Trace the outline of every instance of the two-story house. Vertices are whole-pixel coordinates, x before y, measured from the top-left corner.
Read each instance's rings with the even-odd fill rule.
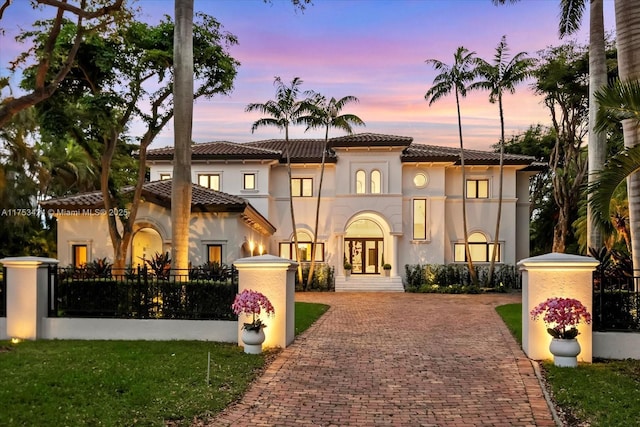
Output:
[[[356,289],[364,281],[370,286],[401,290],[404,265],[422,263],[465,263],[462,200],[466,198],[468,227],[471,255],[476,263],[489,262],[492,252],[498,204],[499,156],[496,152],[465,150],[466,181],[463,187],[459,149],[418,144],[409,137],[365,133],[329,139],[320,205],[316,260],[336,268],[336,290]],[[230,264],[240,257],[266,253],[294,259],[294,231],[298,238],[298,246],[303,262],[310,261],[318,193],[320,189],[321,162],[325,141],[318,139],[294,139],[286,145],[284,140],[267,140],[248,143],[216,142],[194,144],[192,151],[193,198],[189,256],[193,266],[212,261]],[[171,244],[170,193],[173,148],[151,149],[147,155],[151,181],[145,185],[145,199],[138,216],[130,253],[132,265],[154,253],[168,250]],[[46,201],[44,207],[55,210],[58,221],[58,256],[63,266],[99,257],[112,257],[105,218],[98,215],[67,215],[79,210],[101,207],[100,192]],[[529,178],[541,169],[531,156],[505,155],[502,217],[497,254],[499,263],[512,264],[529,256]],[[296,226],[291,225],[287,154],[292,168],[291,180]],[[342,273],[345,260],[353,265],[351,278],[347,281]],[[392,264],[391,278],[381,276],[383,263]]]

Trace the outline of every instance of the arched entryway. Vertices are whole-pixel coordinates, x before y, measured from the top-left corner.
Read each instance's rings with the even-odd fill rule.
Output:
[[[143,260],[148,259],[152,259],[156,253],[163,253],[163,243],[161,235],[155,229],[148,227],[144,227],[135,232],[132,241],[132,260],[131,265],[135,266],[139,265],[142,266],[145,264]]]
[[[380,274],[382,271],[382,265],[390,260],[389,243],[385,237],[389,235],[388,227],[385,221],[377,215],[373,214],[362,214],[353,218],[345,230],[344,243],[344,257],[352,266],[351,274]]]

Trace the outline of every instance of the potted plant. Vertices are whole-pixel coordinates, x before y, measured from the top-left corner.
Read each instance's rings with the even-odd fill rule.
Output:
[[[262,350],[262,344],[265,338],[263,329],[267,326],[262,323],[259,317],[263,309],[268,317],[276,314],[273,306],[267,297],[261,293],[250,289],[245,289],[239,294],[237,294],[231,307],[233,311],[236,315],[244,314],[246,316],[252,316],[252,321],[249,323],[243,323],[242,332],[242,340],[245,345],[244,352],[251,354],[259,354]]]
[[[343,265],[345,273],[345,276],[350,276],[351,274],[352,269],[352,265],[348,262],[344,262],[344,265]]]
[[[583,322],[590,325],[592,319],[590,314],[585,306],[578,299],[554,297],[556,298],[550,298],[537,305],[530,313],[533,320],[537,320],[541,316],[547,327],[547,332],[553,337],[550,346],[550,351],[554,356],[554,365],[564,367],[577,367],[577,355],[580,353],[581,349],[576,337],[579,333],[577,325]]]
[[[385,277],[386,276],[390,276],[390,271],[392,268],[393,267],[389,264],[388,263],[384,263],[382,267],[383,267]]]

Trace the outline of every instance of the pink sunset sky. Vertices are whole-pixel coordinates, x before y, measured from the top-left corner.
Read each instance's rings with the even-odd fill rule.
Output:
[[[284,137],[276,128],[260,128],[252,135],[250,126],[261,115],[243,112],[248,103],[268,101],[274,97],[273,76],[280,76],[286,83],[299,76],[304,82],[302,89],[317,91],[329,97],[357,96],[360,104],[350,104],[343,112],[357,114],[367,125],[355,131],[410,136],[418,143],[451,146],[458,146],[457,121],[454,95],[442,99],[430,107],[423,97],[437,73],[424,60],[437,59],[450,64],[457,46],[463,46],[490,62],[500,39],[505,34],[512,55],[523,51],[534,57],[539,50],[562,43],[558,35],[559,0],[524,0],[513,5],[494,6],[490,0],[316,0],[303,12],[295,11],[290,1],[278,0],[268,3],[258,0],[195,0],[195,11],[212,15],[240,40],[230,53],[241,63],[232,94],[208,100],[198,100],[194,106],[193,139],[197,142],[221,140],[241,142]],[[499,123],[497,106],[489,103],[487,91],[469,94],[461,103],[464,140],[468,148],[488,150],[499,140]],[[15,45],[14,38],[20,28],[28,28],[34,20],[53,17],[53,9],[49,6],[35,12],[26,0],[16,0],[5,13],[0,25],[5,31],[0,37],[0,76],[8,76],[7,64],[26,48]],[[507,136],[524,131],[533,124],[550,122],[547,112],[526,82],[513,94],[505,97],[505,116]],[[144,21],[156,24],[164,13],[173,16],[173,0],[137,0]],[[173,127],[171,122],[153,143],[154,148],[173,145]],[[605,26],[609,32],[614,28],[613,0],[605,0]],[[322,132],[304,132],[304,127],[293,127],[290,132],[291,138],[324,137]],[[588,43],[588,9],[581,30],[574,38],[581,43]],[[332,131],[329,136],[341,136],[340,131]],[[19,80],[13,76],[12,87]]]

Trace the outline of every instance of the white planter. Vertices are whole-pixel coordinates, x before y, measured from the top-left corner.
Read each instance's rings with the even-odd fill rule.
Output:
[[[560,367],[577,367],[577,356],[580,352],[581,348],[576,338],[570,339],[560,339],[554,338],[551,343],[549,349],[554,356],[554,365]]]
[[[244,344],[244,352],[248,354],[260,354],[262,351],[262,344],[265,340],[265,335],[262,328],[258,330],[259,331],[243,329],[241,337]]]

